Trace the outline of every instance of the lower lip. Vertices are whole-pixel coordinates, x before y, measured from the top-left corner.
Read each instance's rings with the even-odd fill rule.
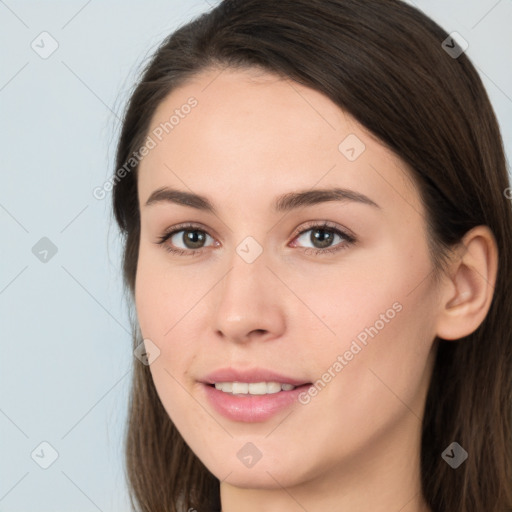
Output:
[[[207,398],[215,410],[220,414],[234,421],[249,422],[261,422],[265,421],[277,413],[291,406],[294,402],[298,401],[298,396],[312,385],[310,384],[303,385],[289,391],[282,391],[273,394],[259,395],[250,395],[238,396],[218,390],[214,387],[203,383],[202,385],[205,390]]]

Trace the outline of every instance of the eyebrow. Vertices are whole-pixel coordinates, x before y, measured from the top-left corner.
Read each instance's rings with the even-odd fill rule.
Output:
[[[377,208],[381,208],[378,204],[365,195],[355,191],[347,189],[334,187],[326,189],[313,189],[287,193],[276,198],[272,206],[274,213],[287,212],[296,209],[333,201],[346,202],[355,202],[368,205]],[[163,187],[154,191],[146,201],[145,206],[149,206],[159,203],[171,203],[186,206],[217,215],[217,211],[211,201],[206,197],[193,193],[167,187]]]

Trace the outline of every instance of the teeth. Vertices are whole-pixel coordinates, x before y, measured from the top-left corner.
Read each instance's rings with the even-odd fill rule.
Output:
[[[288,391],[294,389],[295,386],[288,384],[283,384],[276,382],[243,383],[239,382],[225,382],[223,383],[215,383],[215,388],[227,393],[238,394],[246,394],[255,395],[274,394],[283,391]]]

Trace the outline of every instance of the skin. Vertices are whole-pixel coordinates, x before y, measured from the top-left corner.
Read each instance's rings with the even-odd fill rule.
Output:
[[[474,331],[483,320],[490,306],[497,259],[494,238],[483,225],[467,233],[462,247],[454,252],[447,274],[437,283],[433,278],[427,243],[424,207],[404,163],[320,92],[257,70],[209,69],[174,91],[158,106],[148,134],[194,96],[199,104],[142,159],[138,175],[141,234],[135,293],[136,308],[142,336],[157,345],[161,353],[149,367],[162,403],[188,445],[221,483],[222,511],[320,511],[429,512],[421,495],[419,465],[421,421],[432,368],[436,335],[453,341]],[[211,408],[198,381],[215,369],[230,366],[245,368],[264,367],[310,383],[319,380],[365,328],[373,325],[397,302],[403,308],[305,405],[297,403],[264,422],[252,423],[230,421]],[[328,202],[276,215],[270,208],[275,197],[289,192],[332,186],[347,188],[369,196],[380,208],[354,202]],[[156,243],[165,230],[184,222],[200,223],[205,240],[199,255],[173,255]],[[163,185],[207,196],[219,211],[216,215],[169,202],[144,205],[152,192]],[[315,255],[311,248],[325,247],[312,240],[309,221],[327,221],[355,235],[357,242],[349,246],[337,235],[329,246],[346,245],[335,254]],[[355,161],[349,161],[338,147],[348,134],[355,134],[367,147]],[[248,235],[256,239],[264,252],[249,264],[235,250]],[[249,469],[236,456],[247,442],[254,443],[263,457]],[[181,231],[165,243],[192,252]]]

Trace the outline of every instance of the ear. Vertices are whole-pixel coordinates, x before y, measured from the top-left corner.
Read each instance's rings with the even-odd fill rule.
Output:
[[[496,279],[498,263],[498,254],[497,245],[492,231],[486,226],[477,226],[466,233],[462,240],[459,248],[455,253],[442,285],[440,309],[437,321],[437,337],[448,340],[455,340],[473,333],[480,325],[486,317],[492,301]]]

